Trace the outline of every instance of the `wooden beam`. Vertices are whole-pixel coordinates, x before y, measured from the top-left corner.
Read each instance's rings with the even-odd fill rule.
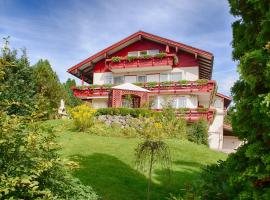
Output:
[[[199,60],[199,63],[202,63],[207,65],[212,66],[212,63],[206,62],[203,60]]]
[[[198,56],[199,61],[207,63],[212,64],[212,61],[208,59],[203,58]]]
[[[84,83],[84,75],[85,74],[81,73],[81,84],[83,87]]]

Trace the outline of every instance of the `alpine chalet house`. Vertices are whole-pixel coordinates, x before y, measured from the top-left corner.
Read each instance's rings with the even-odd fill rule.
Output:
[[[115,107],[129,107],[138,108],[146,105],[150,105],[152,109],[159,110],[168,102],[176,109],[181,111],[183,117],[190,122],[196,121],[200,118],[205,118],[209,123],[209,144],[211,148],[221,150],[230,150],[238,147],[240,143],[237,139],[230,134],[230,128],[224,129],[223,123],[227,108],[231,102],[231,98],[216,92],[217,87],[215,81],[211,80],[212,74],[214,56],[209,52],[167,39],[151,34],[145,32],[139,31],[95,54],[70,68],[68,72],[82,80],[82,85],[86,82],[89,86],[73,88],[74,95],[90,103],[94,108]]]

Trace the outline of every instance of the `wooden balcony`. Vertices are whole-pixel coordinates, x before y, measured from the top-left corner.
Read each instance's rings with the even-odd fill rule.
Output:
[[[168,70],[172,69],[173,64],[174,62],[174,58],[175,54],[168,54],[161,58],[158,58],[153,56],[148,58],[138,57],[139,58],[134,58],[134,60],[128,60],[128,57],[121,57],[121,60],[118,62],[113,62],[112,59],[106,59],[106,63],[108,67],[111,71],[116,73],[123,72],[134,72],[138,70],[139,67],[141,72],[142,71]]]
[[[170,95],[177,94],[182,94],[203,93],[210,93],[210,95],[213,95],[215,91],[216,83],[215,81],[210,80],[205,82],[193,81],[189,81],[184,83],[178,82],[169,82],[153,83],[155,82],[138,84],[139,86],[151,91],[150,94],[172,94]],[[102,86],[87,86],[79,88],[79,87],[72,88],[75,97],[82,98],[82,99],[92,97],[92,98],[104,96],[108,96],[109,93],[111,89],[112,88],[104,85]]]

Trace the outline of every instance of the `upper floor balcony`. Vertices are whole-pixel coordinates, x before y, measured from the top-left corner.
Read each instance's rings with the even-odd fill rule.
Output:
[[[138,71],[138,68],[140,68],[140,71],[151,71],[168,70],[172,69],[172,67],[175,61],[175,54],[173,54],[159,53],[159,54],[152,56],[148,55],[137,57],[132,56],[122,57],[114,57],[110,59],[106,59],[106,63],[111,71],[115,73],[128,72],[134,72]]]
[[[138,84],[137,85],[150,91],[150,95],[153,94],[182,94],[203,93],[207,93],[212,96],[214,95],[216,88],[216,82],[212,80],[198,79],[200,80],[194,81],[186,81],[184,80],[176,82],[159,82],[137,83],[134,84]],[[91,85],[93,86],[88,86],[76,87],[72,88],[75,97],[82,98],[82,99],[87,98],[93,98],[103,96],[108,96],[111,89],[112,85]]]

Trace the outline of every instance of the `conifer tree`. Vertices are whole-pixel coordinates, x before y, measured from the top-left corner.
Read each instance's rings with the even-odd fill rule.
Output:
[[[244,141],[244,145],[238,149],[236,153],[230,155],[227,160],[216,165],[208,167],[203,173],[201,187],[197,188],[198,195],[202,199],[270,199],[270,4],[269,0],[229,0],[232,15],[236,16],[236,21],[232,24],[233,32],[233,39],[232,43],[233,49],[233,59],[238,62],[238,71],[240,75],[239,79],[232,88],[233,99],[235,104],[234,111],[232,114],[232,122],[234,134]]]

